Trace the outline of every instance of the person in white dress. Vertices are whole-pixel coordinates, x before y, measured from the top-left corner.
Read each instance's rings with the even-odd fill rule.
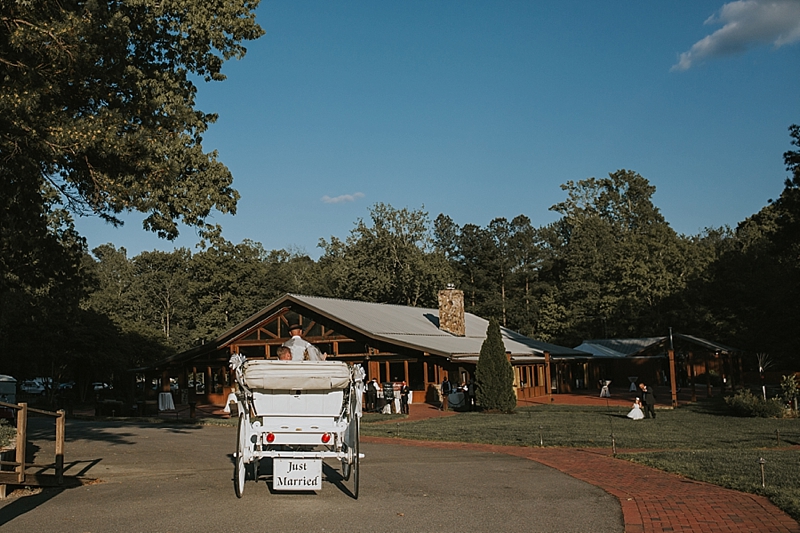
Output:
[[[642,410],[642,406],[639,398],[636,396],[633,406],[631,410],[627,415],[627,417],[636,420],[640,420],[644,418],[644,414]]]

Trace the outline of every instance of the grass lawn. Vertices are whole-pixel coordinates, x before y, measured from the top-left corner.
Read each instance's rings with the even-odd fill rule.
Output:
[[[627,407],[594,407],[547,405],[520,408],[512,415],[472,413],[462,413],[456,416],[393,424],[375,424],[365,419],[361,430],[364,435],[525,446],[600,447],[611,449],[613,433],[619,458],[634,461],[691,478],[746,492],[764,495],[796,519],[800,520],[800,418],[779,419],[741,418],[730,416],[722,399],[712,399],[674,410],[658,410],[656,420],[633,421],[626,418]],[[766,488],[761,488],[761,477],[758,459],[765,458]]]

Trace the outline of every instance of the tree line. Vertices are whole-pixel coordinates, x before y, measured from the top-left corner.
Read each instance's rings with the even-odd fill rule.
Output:
[[[652,202],[654,186],[630,169],[562,185],[566,199],[551,208],[561,216],[555,223],[535,228],[523,213],[511,220],[497,218],[485,226],[456,223],[444,213],[432,219],[426,211],[376,204],[345,238],[320,239],[321,258],[284,250],[266,250],[257,242],[230,243],[208,219],[212,212],[235,213],[238,198],[229,169],[202,146],[203,134],[218,117],[195,108],[196,83],[224,80],[223,63],[246,54],[245,42],[264,35],[254,16],[259,0],[202,1],[198,0],[120,1],[100,2],[0,2],[0,224],[0,371],[21,378],[41,375],[87,383],[105,379],[211,339],[285,291],[434,308],[437,290],[452,282],[465,291],[466,310],[533,337],[572,347],[587,338],[663,335],[669,326],[791,363],[797,341],[800,210],[800,150],[789,150],[784,157],[789,176],[779,198],[733,228],[715,228],[690,236],[676,234]],[[120,212],[146,213],[144,228],[168,239],[176,237],[180,222],[196,229],[202,240],[197,250],[148,251],[129,258],[125,249],[108,244],[90,251],[72,223],[74,215],[93,215],[118,225]],[[800,129],[790,126],[791,143],[800,147]]]
[[[198,250],[149,251],[128,258],[126,250],[107,243],[89,252],[72,227],[68,212],[53,209],[49,221],[49,270],[29,272],[34,278],[5,279],[0,310],[5,369],[24,375],[43,374],[93,380],[97,371],[122,372],[210,340],[286,292],[435,308],[437,291],[451,282],[464,291],[466,310],[531,337],[572,347],[587,339],[665,335],[670,329],[713,339],[751,352],[769,352],[775,360],[791,365],[798,339],[796,328],[800,239],[800,151],[788,151],[784,159],[791,174],[779,198],[733,228],[715,228],[690,236],[675,233],[651,199],[656,188],[636,172],[625,170],[562,185],[566,199],[550,208],[561,215],[555,223],[535,228],[527,216],[494,219],[485,226],[457,223],[442,213],[432,220],[426,211],[375,204],[366,219],[358,219],[347,237],[320,239],[321,257],[315,261],[304,253],[264,249],[260,243],[248,240],[233,245],[218,233],[208,233]],[[790,128],[793,145],[800,146],[798,127]]]

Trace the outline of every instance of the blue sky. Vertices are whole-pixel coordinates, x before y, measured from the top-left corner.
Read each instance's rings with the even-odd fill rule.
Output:
[[[566,197],[558,185],[628,168],[641,174],[658,188],[653,200],[677,232],[697,235],[704,227],[733,226],[778,196],[787,175],[781,154],[791,148],[787,128],[800,119],[800,0],[778,0],[649,2],[643,1],[426,1],[344,2],[263,0],[256,14],[267,35],[249,44],[246,58],[225,64],[226,82],[199,85],[198,108],[221,115],[204,137],[205,151],[215,150],[234,175],[234,187],[242,194],[236,217],[216,213],[210,221],[223,224],[225,238],[236,243],[249,238],[269,249],[294,249],[319,257],[318,239],[345,236],[376,202],[450,215],[456,223],[485,225],[495,218],[526,214],[536,227],[557,220],[548,208]],[[196,246],[196,231],[186,227],[176,242],[164,241],[140,228],[143,215],[130,215],[121,229],[88,217],[76,221],[91,248],[107,242],[127,248],[130,257],[144,250]]]

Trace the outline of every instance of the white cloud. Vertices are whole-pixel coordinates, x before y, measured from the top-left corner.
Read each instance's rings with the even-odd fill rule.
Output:
[[[335,204],[339,203],[352,202],[365,196],[362,192],[357,192],[353,194],[348,194],[332,197],[326,195],[321,198],[322,202],[329,204]]]
[[[724,4],[718,16],[712,15],[704,24],[723,24],[721,28],[694,44],[689,51],[680,54],[678,62],[670,70],[687,70],[696,63],[705,59],[734,54],[741,52],[752,46],[771,43],[778,47],[800,41],[800,0],[740,0]]]

